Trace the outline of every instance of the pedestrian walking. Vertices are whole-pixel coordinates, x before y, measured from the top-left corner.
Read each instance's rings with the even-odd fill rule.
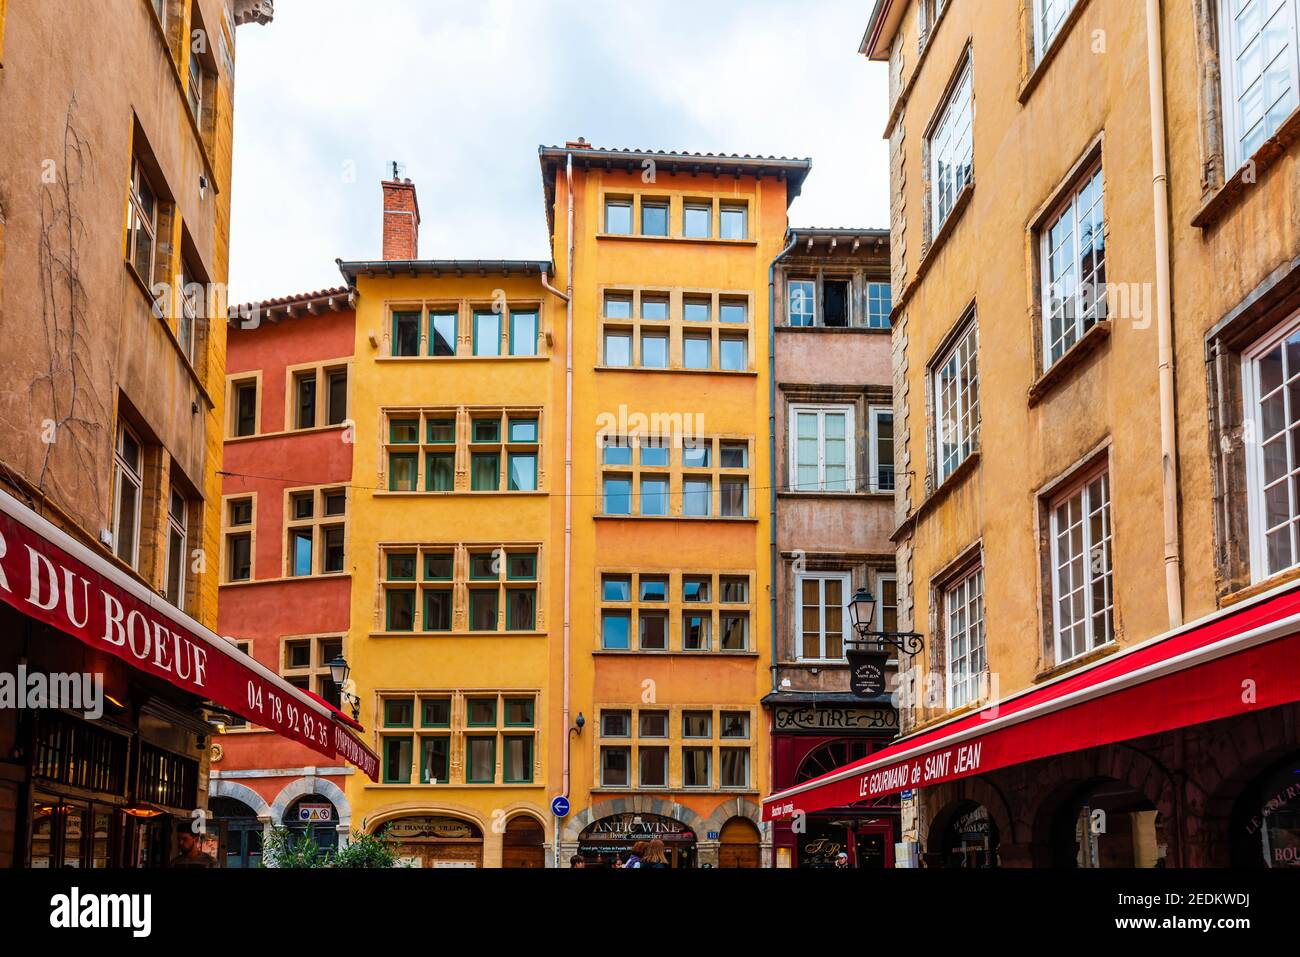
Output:
[[[665,846],[662,840],[655,838],[648,843],[641,866],[648,868],[669,868],[665,850]]]

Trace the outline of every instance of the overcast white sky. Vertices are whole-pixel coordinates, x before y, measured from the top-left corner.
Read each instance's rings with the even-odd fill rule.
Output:
[[[342,284],[334,259],[380,258],[380,182],[397,159],[417,185],[422,213],[420,252],[424,258],[549,258],[537,149],[583,135],[596,146],[810,156],[814,168],[790,213],[793,225],[887,227],[886,68],[856,54],[872,0],[277,0],[274,23],[238,30],[231,284],[230,303],[303,292]]]

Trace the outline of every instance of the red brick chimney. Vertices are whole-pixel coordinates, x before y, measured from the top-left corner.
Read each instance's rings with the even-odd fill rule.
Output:
[[[387,260],[418,260],[418,235],[420,216],[415,186],[409,178],[398,180],[382,181],[383,201],[383,236],[382,259]]]

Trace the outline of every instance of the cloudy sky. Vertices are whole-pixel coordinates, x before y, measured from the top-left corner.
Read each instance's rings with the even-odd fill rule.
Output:
[[[297,293],[341,284],[334,259],[380,258],[380,181],[397,159],[418,186],[422,217],[420,253],[425,258],[548,258],[537,148],[582,136],[597,146],[809,156],[814,168],[790,215],[793,225],[888,226],[888,180],[884,140],[886,69],[856,54],[872,0],[277,0],[273,24],[239,28],[230,302]]]

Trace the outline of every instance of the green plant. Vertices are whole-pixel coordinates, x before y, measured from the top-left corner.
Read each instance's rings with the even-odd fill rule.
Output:
[[[285,868],[321,868],[333,866],[332,856],[330,851],[319,846],[315,840],[313,829],[309,827],[304,835],[299,835],[283,827],[274,827],[264,842],[262,863],[264,867]]]
[[[386,840],[382,834],[368,834],[352,831],[348,846],[336,855],[332,866],[343,868],[392,868],[398,866],[398,857],[393,844]]]

